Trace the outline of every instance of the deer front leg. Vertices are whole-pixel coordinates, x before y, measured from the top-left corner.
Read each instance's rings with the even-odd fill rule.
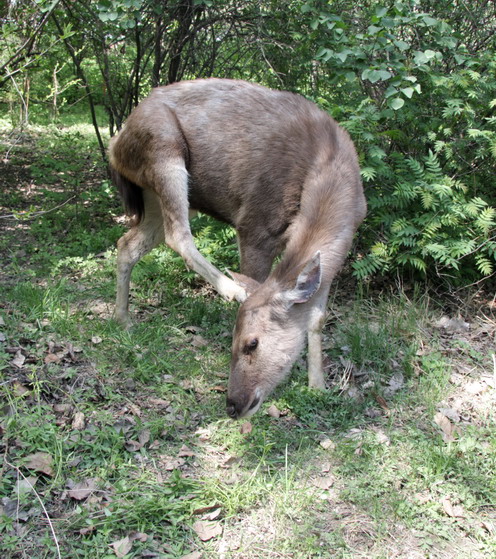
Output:
[[[322,331],[325,320],[325,311],[328,294],[328,290],[325,290],[325,294],[319,295],[319,303],[313,308],[309,322],[308,337],[308,354],[307,358],[308,364],[308,379],[309,387],[313,388],[322,389],[326,389],[323,367],[322,342]]]
[[[221,296],[228,300],[236,300],[242,303],[246,298],[246,293],[244,289],[222,273],[214,266],[204,258],[195,246],[189,223],[188,184],[188,174],[183,161],[180,159],[175,161],[171,160],[162,165],[159,170],[160,174],[155,182],[160,185],[157,189],[160,201],[164,226],[165,240],[168,246],[180,255],[188,267],[197,273],[212,285]]]
[[[191,235],[184,235],[178,240],[174,234],[174,238],[168,241],[168,245],[182,257],[187,267],[193,270],[210,283],[221,296],[228,300],[235,300],[241,303],[246,299],[247,295],[245,290],[232,280],[223,274],[214,266],[203,257],[194,244],[193,237]]]
[[[321,331],[317,332],[308,332],[308,379],[309,387],[313,388],[324,389],[326,388],[323,369],[322,346],[322,336]]]

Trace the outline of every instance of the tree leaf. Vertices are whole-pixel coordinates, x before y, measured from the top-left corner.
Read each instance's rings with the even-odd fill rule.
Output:
[[[52,466],[53,458],[49,453],[43,452],[37,452],[26,457],[26,461],[25,466],[29,469],[41,472],[49,476],[53,476],[54,472]]]
[[[440,412],[437,412],[434,417],[434,421],[441,429],[444,442],[452,442],[455,440],[453,436],[454,430],[454,426],[446,416]]]
[[[398,110],[403,107],[404,103],[405,103],[404,100],[398,97],[396,97],[388,101],[388,105],[394,110]]]
[[[69,489],[68,493],[69,497],[78,501],[84,500],[90,496],[96,489],[96,480],[93,478],[89,478],[74,485]]]
[[[219,522],[212,522],[198,521],[193,524],[193,529],[202,541],[208,541],[222,534],[223,529]]]
[[[247,421],[248,422],[243,423],[241,427],[240,428],[240,433],[243,434],[248,434],[252,432],[252,425],[251,423]]]
[[[15,355],[15,357],[12,361],[12,364],[16,366],[18,369],[22,368],[26,359],[21,350],[18,350]]]
[[[415,90],[411,87],[406,87],[408,88],[402,88],[401,91],[406,97],[410,98],[412,97]]]
[[[267,414],[271,417],[276,419],[280,417],[281,416],[281,412],[273,403],[267,410]]]
[[[123,558],[131,551],[132,547],[132,543],[129,537],[126,537],[120,540],[115,541],[111,545],[115,554],[119,558]]]
[[[312,484],[316,487],[323,490],[327,490],[334,484],[335,480],[334,476],[329,475],[317,478],[313,480],[312,479]]]

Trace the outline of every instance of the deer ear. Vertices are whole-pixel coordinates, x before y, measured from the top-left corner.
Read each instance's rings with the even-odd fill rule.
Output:
[[[260,283],[255,280],[254,279],[243,274],[230,271],[228,271],[229,274],[235,282],[237,284],[245,290],[249,297],[254,291],[260,287]]]
[[[290,306],[294,304],[306,303],[317,291],[320,288],[322,276],[320,257],[320,251],[317,251],[315,254],[305,265],[298,276],[296,281],[294,287],[283,292],[283,296],[286,303]]]

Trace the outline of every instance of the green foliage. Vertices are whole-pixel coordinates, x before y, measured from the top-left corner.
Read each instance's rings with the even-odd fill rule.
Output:
[[[346,14],[332,12],[332,4],[324,9],[320,2],[307,2],[302,10],[311,17],[310,25],[319,46],[314,56],[332,77],[319,83],[325,88],[332,85],[331,100],[326,103],[350,132],[358,147],[369,206],[369,216],[361,237],[366,251],[354,264],[355,273],[359,278],[400,269],[409,269],[422,275],[446,275],[457,281],[469,281],[492,274],[495,270],[496,197],[492,186],[495,168],[496,122],[491,112],[496,96],[495,62],[492,49],[472,33],[462,38],[452,27],[460,15],[445,4],[434,15],[423,11],[421,2],[396,2],[388,8],[376,2],[360,10],[357,21]],[[494,36],[485,38],[488,45],[494,44]]]
[[[217,267],[226,267],[235,270],[239,269],[239,260],[235,230],[231,227],[221,223],[205,215],[199,215],[193,220],[191,225],[195,238],[195,242],[202,254]]]
[[[189,78],[213,76],[248,79],[301,93],[316,101],[348,129],[358,149],[369,208],[368,217],[358,236],[357,261],[353,264],[355,275],[362,280],[375,274],[402,273],[468,284],[496,273],[496,196],[493,184],[496,167],[496,59],[496,21],[490,3],[480,0],[469,3],[406,1],[335,2],[283,0],[266,2],[225,0],[163,3],[156,0],[76,0],[68,11],[61,3],[45,1],[12,3],[0,29],[0,83],[8,124],[23,125],[27,122],[59,122],[75,102],[80,112],[91,99],[97,126],[107,121],[112,135],[152,85]],[[237,259],[232,231],[201,217],[196,228],[200,249],[219,267],[236,267]],[[48,151],[41,160],[32,162],[31,169],[36,181],[51,172],[53,182],[63,175],[65,182],[78,189],[76,164],[59,161]],[[103,250],[104,239],[100,238],[83,250]],[[33,215],[28,208],[12,209],[18,217]],[[97,195],[109,196],[102,187]]]

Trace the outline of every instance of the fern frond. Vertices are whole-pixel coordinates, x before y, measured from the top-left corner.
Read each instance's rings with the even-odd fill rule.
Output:
[[[429,155],[425,159],[425,166],[429,172],[437,178],[441,178],[443,175],[442,169],[439,163],[438,157],[435,153],[429,150]]]
[[[483,276],[488,276],[492,274],[494,270],[494,266],[492,262],[484,254],[480,253],[481,254],[476,254],[475,259],[477,268]]]
[[[481,211],[474,224],[482,231],[486,233],[494,227],[496,226],[495,219],[496,215],[496,211],[493,207],[488,207]]]
[[[357,278],[361,280],[368,278],[381,269],[383,269],[386,267],[382,261],[374,256],[369,254],[363,258],[352,263],[353,275]]]
[[[439,183],[432,185],[433,190],[435,194],[437,194],[439,198],[445,198],[452,197],[453,193],[453,191],[450,185],[445,183]]]
[[[410,157],[406,159],[406,163],[409,169],[417,180],[424,180],[425,176],[425,172],[424,168],[422,164],[416,160]]]

